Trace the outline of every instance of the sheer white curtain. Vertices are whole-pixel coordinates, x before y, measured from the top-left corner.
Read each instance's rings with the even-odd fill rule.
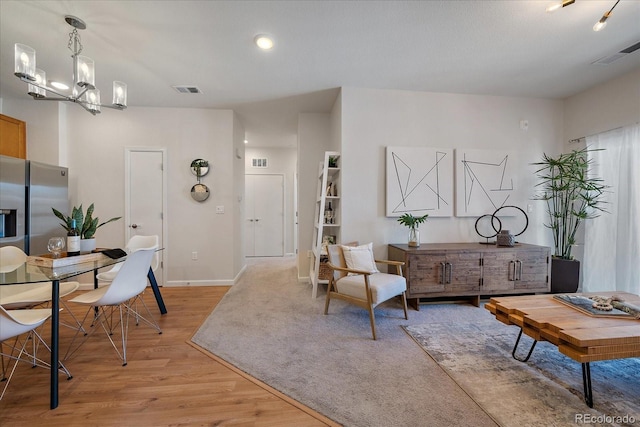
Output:
[[[590,156],[593,160],[592,174],[604,178],[605,184],[611,187],[605,198],[607,203],[603,206],[608,212],[595,219],[585,221],[585,239],[583,273],[583,290],[587,292],[608,291],[624,291],[640,295],[640,125],[637,124],[586,138],[586,144],[591,149],[604,149],[604,151],[591,152]]]

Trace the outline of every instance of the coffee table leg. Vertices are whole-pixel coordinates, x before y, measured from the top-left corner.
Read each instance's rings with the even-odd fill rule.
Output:
[[[583,381],[585,400],[586,404],[591,408],[593,408],[593,400],[590,369],[590,364],[590,362],[582,363],[582,369]]]
[[[523,332],[522,328],[521,328],[517,339],[513,349],[512,352],[512,357],[517,360],[521,362],[525,362],[528,361],[537,343],[537,340],[534,340],[534,341],[526,357],[526,358],[523,359],[516,356],[516,351]]]

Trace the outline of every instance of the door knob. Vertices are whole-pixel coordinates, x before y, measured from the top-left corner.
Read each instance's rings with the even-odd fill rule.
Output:
[[[134,223],[133,225],[132,223],[130,227],[134,229],[138,228],[138,225]]]

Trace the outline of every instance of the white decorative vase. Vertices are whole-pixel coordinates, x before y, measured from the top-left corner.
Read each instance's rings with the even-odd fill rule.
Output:
[[[96,242],[95,238],[92,238],[88,239],[81,239],[80,243],[81,245],[80,251],[83,252],[90,252],[96,249]]]
[[[411,228],[409,232],[408,246],[411,247],[419,247],[420,245],[420,237],[419,230],[414,228]]]

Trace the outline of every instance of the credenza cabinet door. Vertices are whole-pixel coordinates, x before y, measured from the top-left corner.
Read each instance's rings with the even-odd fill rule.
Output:
[[[452,293],[452,294],[471,291],[477,291],[480,289],[481,277],[481,253],[476,251],[447,251],[445,269],[445,290]]]
[[[405,274],[408,279],[408,297],[422,296],[426,294],[445,291],[446,275],[445,270],[446,254],[443,252],[430,252],[431,253],[408,254],[404,260],[407,265],[405,267]]]
[[[549,276],[550,260],[550,248],[535,248],[525,251],[518,251],[519,273],[514,286],[515,290],[525,292],[547,292],[549,288],[550,274]]]
[[[492,293],[496,293],[499,291],[514,291],[518,271],[517,256],[517,252],[510,249],[506,249],[502,251],[497,251],[485,252],[483,255],[483,279],[482,288],[483,292]]]

